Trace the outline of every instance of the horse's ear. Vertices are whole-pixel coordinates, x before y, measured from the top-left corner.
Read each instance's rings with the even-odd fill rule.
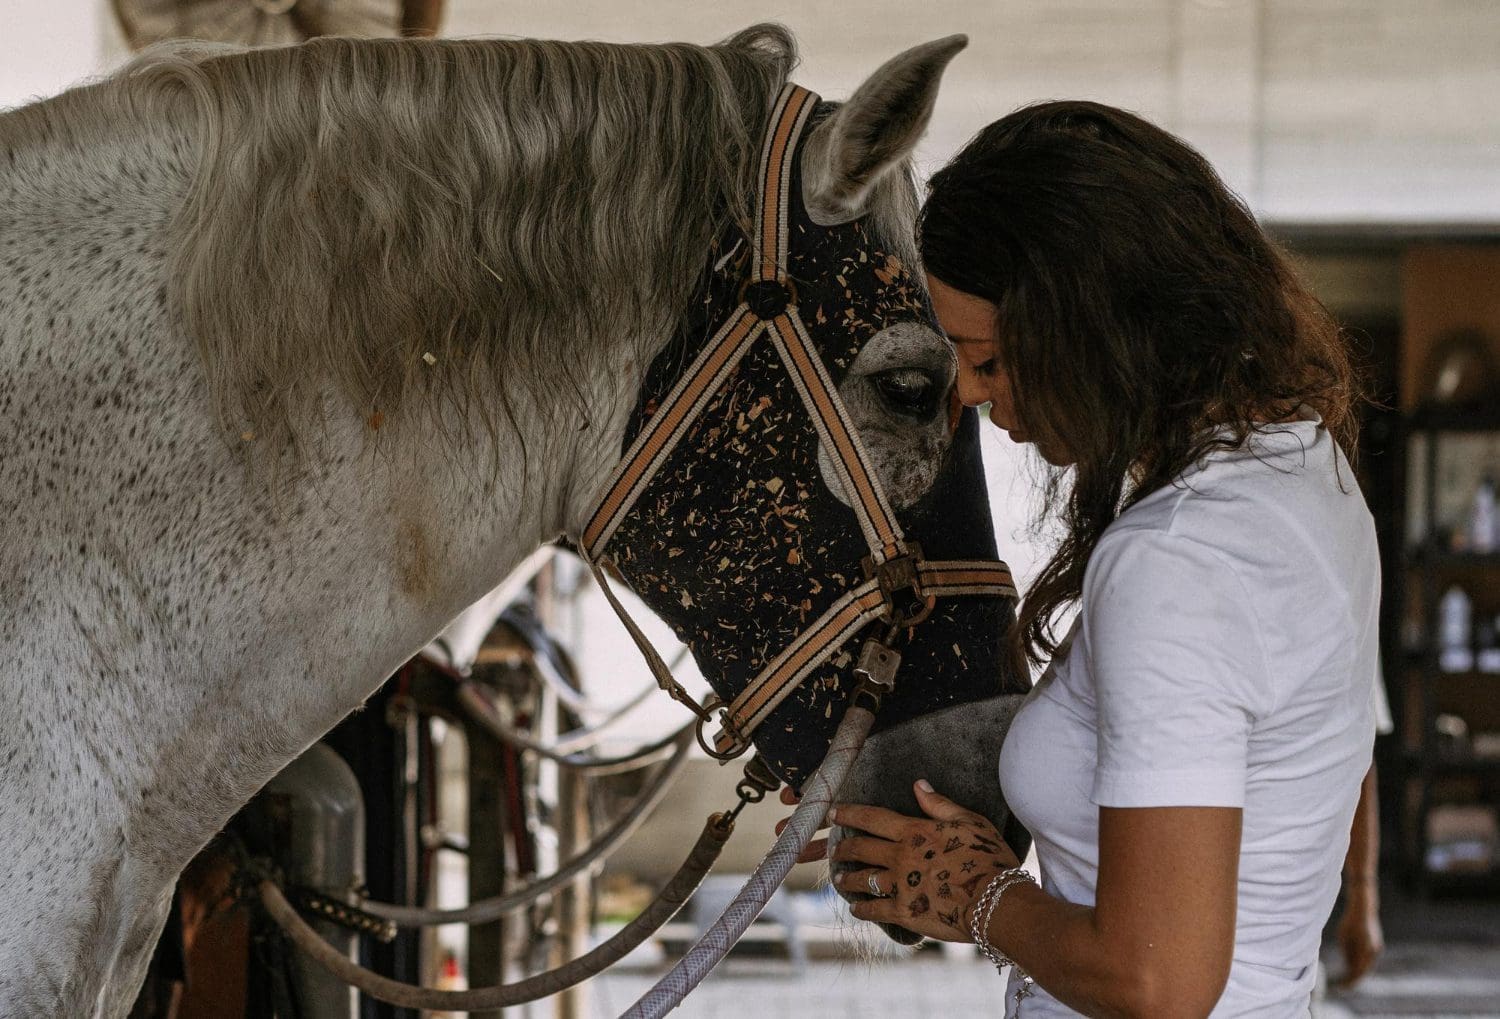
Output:
[[[822,226],[846,222],[861,215],[874,183],[908,156],[924,132],[931,117],[941,76],[950,60],[969,43],[966,35],[953,35],[911,48],[889,60],[868,78],[841,107],[810,134],[803,155],[803,198],[811,218]]]

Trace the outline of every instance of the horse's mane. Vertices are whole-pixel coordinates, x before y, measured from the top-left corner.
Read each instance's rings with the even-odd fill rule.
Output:
[[[195,109],[198,166],[177,221],[171,280],[183,323],[201,346],[215,400],[229,428],[255,430],[276,449],[297,436],[330,386],[362,413],[388,418],[437,384],[471,396],[489,428],[502,381],[560,377],[554,366],[589,363],[590,351],[569,347],[581,338],[608,335],[664,337],[682,314],[713,240],[731,218],[747,219],[763,124],[797,57],[794,39],[782,27],[760,24],[716,45],[622,45],[521,40],[420,41],[320,39],[298,47],[227,52],[213,49],[147,54],[118,77],[137,105]]]

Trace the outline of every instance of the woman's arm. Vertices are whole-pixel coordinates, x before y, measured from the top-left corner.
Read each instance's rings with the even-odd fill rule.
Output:
[[[1204,1017],[1215,1005],[1228,978],[1234,941],[1238,863],[1242,812],[1239,808],[1157,807],[1149,808],[1100,808],[1100,869],[1095,907],[1065,903],[1026,883],[1006,890],[990,919],[988,939],[1057,999],[1092,1017]],[[844,839],[834,848],[833,859],[868,864],[869,868],[839,875],[839,887],[861,892],[873,873],[888,897],[854,904],[856,917],[892,923],[938,939],[967,941],[973,907],[986,882],[963,888],[947,876],[974,858],[982,872],[1016,865],[1014,856],[986,820],[919,784],[915,792],[927,818],[909,818],[878,807],[838,805],[837,822],[869,834]],[[951,853],[955,832],[964,836]]]
[[[1171,807],[1167,808],[1100,808],[1100,870],[1094,908],[1064,903],[1027,884],[1006,891],[990,920],[989,939],[1058,1000],[1090,1016],[1167,1018],[1206,1016],[1218,1000],[1228,979],[1234,943],[1238,862],[1242,811],[1234,808]]]
[[[1338,941],[1343,952],[1346,968],[1339,983],[1346,988],[1351,987],[1367,973],[1384,949],[1383,934],[1379,913],[1378,873],[1379,841],[1379,823],[1376,772],[1373,763],[1363,781],[1352,825],[1350,845],[1344,865],[1344,912],[1338,927]]]

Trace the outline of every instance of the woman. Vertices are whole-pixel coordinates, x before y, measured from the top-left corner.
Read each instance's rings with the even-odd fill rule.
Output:
[[[1016,966],[1005,1015],[1040,1016],[1307,1016],[1321,929],[1334,902],[1358,793],[1372,756],[1378,571],[1374,529],[1345,455],[1354,452],[1357,385],[1340,332],[1207,162],[1176,138],[1134,116],[1096,103],[1062,102],[1024,108],[987,128],[932,180],[919,232],[937,317],[957,348],[960,397],[1053,465],[1048,490],[1066,533],[1027,594],[1011,639],[1017,656],[1052,661],[1010,729],[998,767],[1008,802],[1036,839],[1042,883],[1033,883],[989,823],[918,782],[922,819],[867,806],[839,805],[832,817],[847,830],[833,850],[841,889],[877,894],[853,912],[945,940],[972,941]],[[1072,602],[1080,612],[1066,639],[1056,641],[1049,623]]]

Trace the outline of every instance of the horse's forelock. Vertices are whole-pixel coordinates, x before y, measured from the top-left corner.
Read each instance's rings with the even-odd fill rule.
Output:
[[[525,40],[405,41],[325,39],[297,47],[229,52],[215,49],[147,55],[121,78],[142,105],[182,96],[196,113],[197,172],[178,218],[170,284],[185,325],[197,339],[224,424],[234,432],[252,427],[270,448],[280,448],[315,418],[319,395],[332,390],[361,412],[389,418],[430,392],[467,387],[480,414],[504,413],[504,380],[573,386],[594,359],[580,340],[603,335],[666,336],[684,309],[712,241],[728,216],[747,217],[765,115],[795,61],[795,44],[783,28],[758,25],[716,46],[568,43]]]

